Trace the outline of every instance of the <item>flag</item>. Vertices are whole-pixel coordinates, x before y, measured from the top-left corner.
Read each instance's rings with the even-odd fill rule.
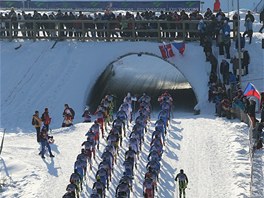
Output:
[[[247,96],[253,96],[257,98],[259,101],[261,97],[259,92],[252,83],[248,83],[244,91],[244,94],[242,95]]]
[[[161,52],[162,57],[165,59],[169,58],[174,56],[174,55],[171,44],[166,44],[159,46],[159,48]]]
[[[185,50],[185,43],[183,42],[177,43],[179,42],[173,42],[172,44],[177,50],[178,48],[179,53],[183,55],[183,54]]]

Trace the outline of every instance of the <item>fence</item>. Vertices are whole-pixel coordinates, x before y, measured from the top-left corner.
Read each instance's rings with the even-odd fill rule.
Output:
[[[199,33],[197,28],[199,20],[168,21],[158,20],[124,20],[120,21],[116,20],[52,20],[23,20],[15,21],[0,19],[0,39],[34,39],[32,40],[41,39],[50,39],[54,40],[75,39],[83,41],[114,41],[118,40],[122,41],[126,40],[133,41],[153,41],[157,42],[166,41],[179,40],[188,41],[199,40]],[[233,24],[231,27],[236,27],[233,20],[228,21]],[[236,28],[232,28],[233,34],[234,36]],[[208,24],[213,22],[211,21],[205,21]]]
[[[253,189],[252,191],[253,183],[253,179],[254,167],[253,169],[254,152],[253,148],[255,141],[254,143],[253,136],[253,124],[249,116],[242,110],[238,108],[236,108],[234,113],[236,117],[245,123],[249,126],[249,151],[251,167],[250,174],[250,197],[254,196],[253,195]]]

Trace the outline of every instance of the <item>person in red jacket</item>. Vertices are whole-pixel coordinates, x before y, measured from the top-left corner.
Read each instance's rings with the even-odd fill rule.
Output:
[[[48,108],[45,108],[44,112],[41,117],[41,119],[43,123],[43,124],[46,128],[48,132],[49,130],[49,126],[51,122],[51,116],[50,118]]]
[[[217,12],[220,10],[220,0],[215,0],[214,6],[214,10],[212,11]]]

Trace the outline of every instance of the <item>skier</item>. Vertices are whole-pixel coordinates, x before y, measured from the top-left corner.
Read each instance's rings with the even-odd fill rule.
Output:
[[[96,176],[97,179],[99,177],[101,182],[105,185],[103,186],[107,186],[108,191],[109,189],[109,178],[107,170],[105,168],[101,168],[97,171]]]
[[[116,189],[116,193],[115,196],[118,197],[123,197],[121,198],[126,197],[130,197],[130,186],[129,182],[125,180],[121,180]]]
[[[84,148],[82,148],[81,151],[81,153],[77,155],[77,159],[75,160],[79,160],[81,161],[83,165],[84,179],[86,179],[87,166],[88,156]]]
[[[146,177],[143,183],[143,192],[144,198],[154,198],[154,194],[155,184],[152,178],[150,177]]]
[[[101,132],[102,134],[102,138],[104,138],[104,129],[105,123],[104,125],[106,115],[106,111],[104,107],[103,106],[99,106],[95,113],[94,114],[96,115],[98,124],[100,125]]]
[[[100,139],[99,141],[100,135],[99,133],[100,129],[100,125],[97,121],[96,119],[94,122],[94,123],[90,128],[86,135],[87,136],[88,136],[90,132],[94,133],[95,136],[94,137],[95,142],[97,146],[98,151],[99,149]]]
[[[180,171],[180,173],[178,173],[175,179],[175,181],[179,180],[179,197],[181,198],[182,196],[183,193],[183,198],[185,198],[185,190],[187,187],[188,183],[188,179],[186,175],[183,170],[182,168]]]
[[[67,197],[67,198],[71,197],[69,198],[77,198],[75,197],[79,198],[77,191],[77,186],[75,184],[71,183],[67,185],[66,189],[67,193],[63,196],[63,198]]]
[[[76,187],[76,191],[77,197],[79,197],[81,190],[81,179],[78,173],[72,173],[70,177],[70,183],[75,185]]]
[[[96,181],[93,185],[92,189],[96,191],[102,198],[105,198],[105,185],[102,183],[99,175],[97,175]]]

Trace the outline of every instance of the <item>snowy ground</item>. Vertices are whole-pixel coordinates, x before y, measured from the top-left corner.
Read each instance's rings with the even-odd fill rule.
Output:
[[[54,42],[35,42],[25,41],[20,50],[14,50],[18,43],[1,41],[1,71],[1,127],[7,129],[2,153],[0,159],[0,183],[1,197],[6,198],[15,197],[20,198],[48,198],[61,197],[64,193],[73,169],[75,159],[81,148],[81,144],[85,139],[84,135],[91,125],[81,123],[81,115],[89,91],[95,79],[99,76],[101,71],[98,67],[98,62],[89,62],[91,56],[97,56],[100,63],[100,54],[94,52],[92,48],[84,54],[83,50],[86,43],[70,42],[61,44],[62,49],[55,54],[50,49]],[[209,198],[213,197],[220,198],[248,198],[250,194],[250,169],[248,132],[249,128],[238,120],[228,120],[214,117],[214,108],[212,104],[208,104],[208,108],[197,117],[190,113],[174,112],[174,118],[171,122],[170,131],[166,138],[166,151],[163,156],[159,187],[159,197],[177,197],[177,185],[173,180],[179,169],[183,168],[187,174],[190,181],[187,191],[187,196],[191,198]],[[55,155],[54,160],[47,157],[43,161],[39,156],[39,146],[36,141],[35,132],[31,125],[31,117],[35,109],[43,110],[47,105],[51,110],[53,134],[55,139],[52,149]],[[251,63],[249,69],[249,75],[243,77],[243,86],[251,81],[260,91],[264,91],[264,52],[261,48],[261,41],[263,34],[255,33],[252,45],[245,45],[251,56]],[[140,162],[135,179],[133,197],[142,197],[142,183],[149,146],[150,136],[156,116],[156,111],[152,116],[150,131],[146,136],[147,140],[140,155]],[[66,102],[73,105],[78,113],[74,127],[65,129],[59,128],[63,106]],[[254,164],[255,183],[260,184],[259,195],[255,198],[262,198],[264,186],[263,181],[263,168],[264,163],[263,150],[256,152],[256,160]],[[112,198],[116,186],[122,172],[123,155],[127,147],[125,144],[115,169],[114,177],[107,196]],[[93,171],[89,173],[89,177],[81,197],[89,197],[96,169],[100,160],[99,156],[102,152],[105,144],[103,140],[94,165]],[[104,54],[105,60],[109,62],[114,59],[109,51],[109,56]],[[74,85],[69,79],[73,76],[78,76],[79,78]],[[77,89],[83,91],[83,95],[75,95],[74,93]],[[257,22],[254,26],[256,33],[261,25]],[[87,84],[78,84],[83,78],[87,79]],[[146,67],[152,63],[142,61]],[[198,52],[192,52],[192,56],[197,56]],[[208,67],[207,63],[198,67]],[[106,48],[109,43],[99,47]],[[132,48],[128,43],[126,49]],[[80,70],[85,66],[87,70]],[[94,43],[94,47],[100,44]],[[199,45],[197,43],[187,45]]]
[[[215,118],[213,115],[201,115],[194,118],[192,114],[188,113],[175,113],[170,125],[170,130],[166,138],[165,152],[162,158],[162,165],[158,190],[159,197],[177,197],[177,186],[174,180],[175,176],[179,169],[184,168],[190,180],[189,187],[187,190],[188,197],[205,197],[209,198],[213,196],[218,198],[231,197],[249,197],[250,165],[248,150],[248,129],[246,125],[241,123],[236,120],[232,121]],[[81,148],[81,144],[85,139],[84,134],[89,128],[90,124],[76,124],[74,127],[66,129],[56,129],[51,134],[55,136],[56,142],[52,145],[52,149],[56,157],[51,160],[47,155],[44,161],[38,155],[39,150],[34,133],[8,133],[6,136],[4,149],[1,158],[1,178],[6,179],[2,194],[3,198],[14,197],[36,198],[51,197],[59,197],[63,194],[68,183],[69,177],[73,170],[73,164],[77,155]],[[134,190],[133,197],[142,197],[142,187],[143,175],[146,171],[145,166],[147,163],[146,157],[148,153],[151,134],[156,116],[153,116],[152,123],[146,136],[146,141],[143,146],[143,150],[140,155],[139,164],[134,183]],[[123,170],[121,163],[123,162],[124,152],[127,149],[126,140],[121,153],[118,159],[113,178],[107,197],[112,197]],[[100,161],[99,154],[101,154],[105,144],[103,139],[98,153],[97,154],[96,161],[86,183],[82,197],[87,197],[91,191],[91,187],[95,179],[94,174]]]

